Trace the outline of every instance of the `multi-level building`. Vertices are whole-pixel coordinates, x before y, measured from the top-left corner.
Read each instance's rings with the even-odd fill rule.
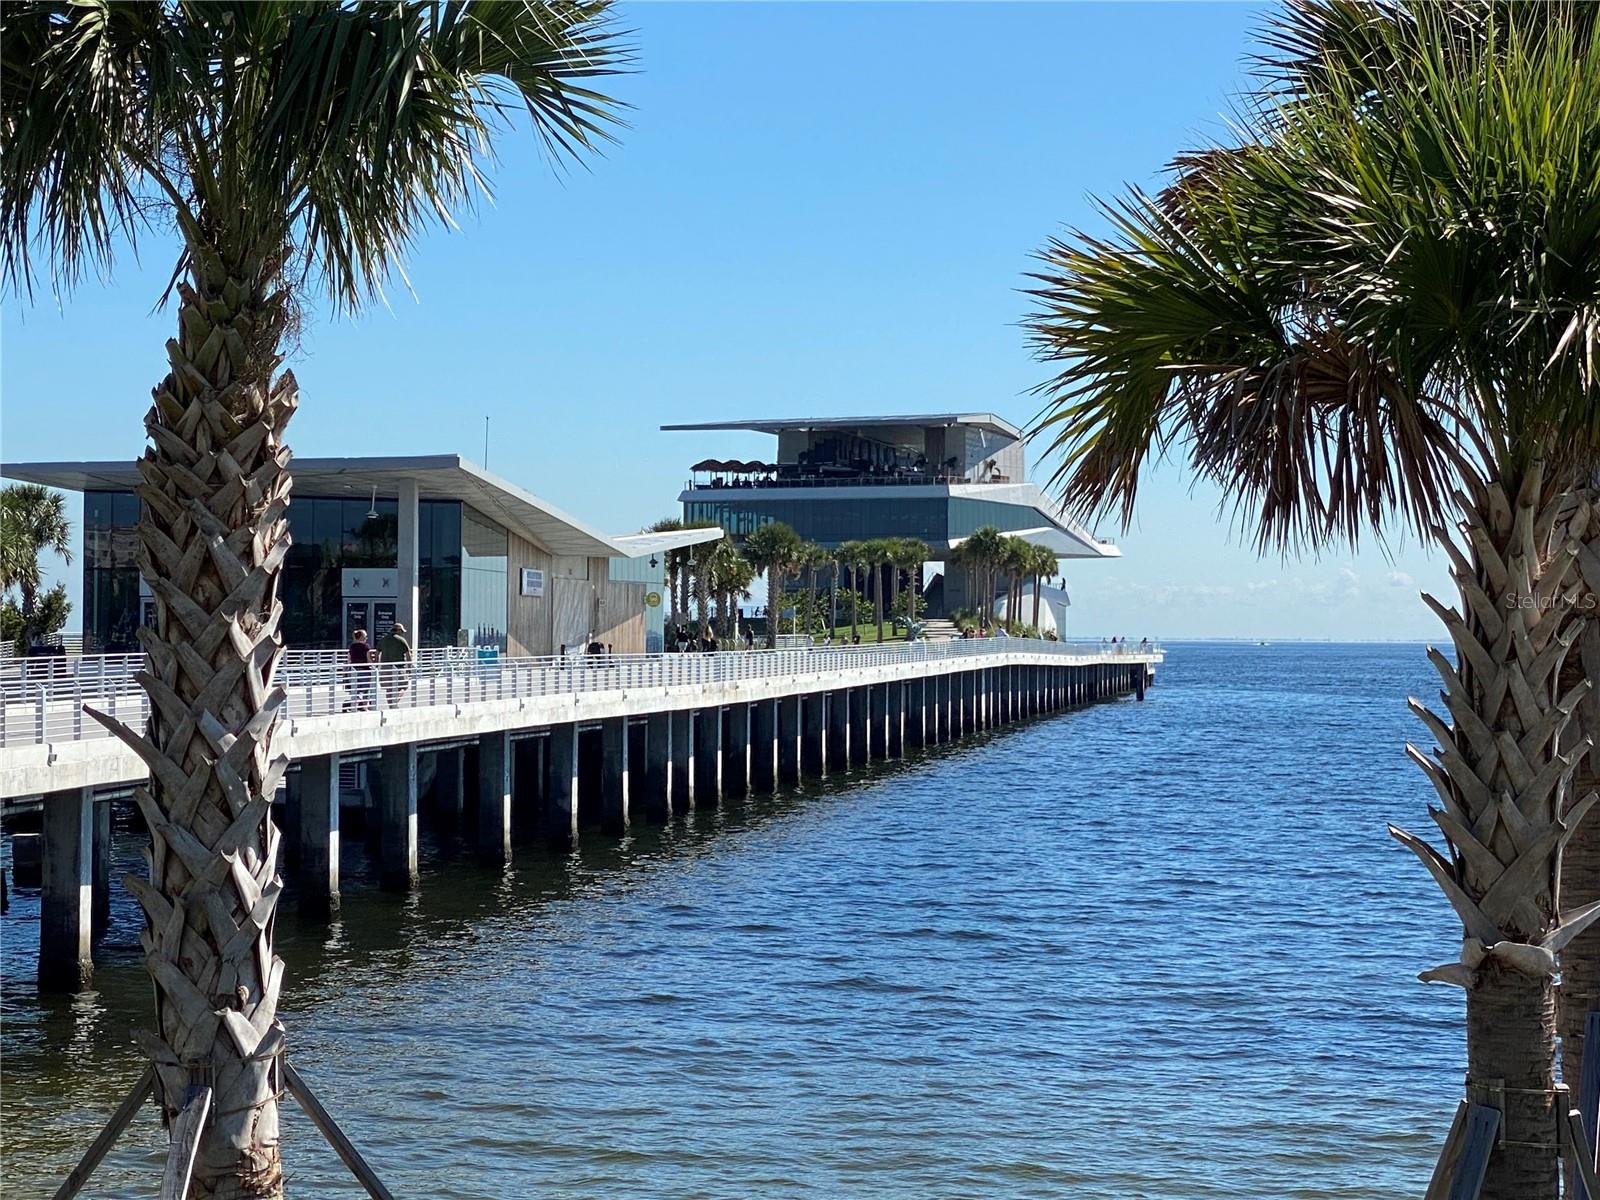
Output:
[[[453,454],[414,457],[298,458],[293,462],[294,488],[287,513],[292,542],[279,584],[284,640],[295,649],[342,647],[358,627],[378,638],[399,620],[416,646],[490,646],[521,655],[551,654],[596,640],[622,654],[662,650],[666,553],[676,547],[721,537],[714,529],[655,534],[606,535],[511,483]],[[84,493],[82,629],[87,652],[137,651],[136,628],[154,620],[155,600],[138,567],[139,473],[131,461],[0,464],[0,476]]]
[[[680,496],[686,521],[712,521],[740,541],[761,524],[779,520],[822,547],[835,548],[847,541],[912,536],[927,543],[936,562],[979,528],[990,526],[1055,550],[1061,559],[1117,557],[1120,551],[1070,518],[1034,484],[1027,481],[1022,433],[1015,425],[989,412],[837,418],[763,419],[662,426],[669,431],[753,431],[777,437],[774,457],[761,461],[704,459],[693,464],[692,477]],[[967,574],[949,563],[932,597],[939,612],[975,605]]]

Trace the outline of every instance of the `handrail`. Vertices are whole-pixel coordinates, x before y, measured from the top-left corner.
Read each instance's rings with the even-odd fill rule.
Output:
[[[276,678],[289,695],[282,714],[290,718],[645,688],[699,687],[745,680],[834,673],[852,668],[967,659],[1022,652],[1057,657],[1072,665],[1115,660],[1157,662],[1163,658],[1159,646],[1131,647],[1013,638],[980,638],[744,651],[546,656],[484,655],[472,649],[424,648],[408,663],[352,665],[342,651],[285,651]],[[0,747],[87,740],[107,736],[100,723],[84,718],[84,703],[139,728],[149,719],[149,701],[135,674],[146,666],[143,654],[23,660],[0,667]]]

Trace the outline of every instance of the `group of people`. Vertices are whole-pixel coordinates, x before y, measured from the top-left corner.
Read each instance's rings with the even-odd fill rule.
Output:
[[[404,625],[396,622],[375,646],[370,643],[367,629],[355,629],[347,651],[347,660],[350,667],[350,697],[345,706],[345,711],[368,711],[374,708],[376,695],[375,676],[382,675],[387,706],[393,707],[409,686],[408,666],[414,658]]]
[[[720,643],[714,631],[710,626],[706,626],[698,639],[686,624],[680,622],[669,631],[666,640],[668,652],[687,653],[697,652],[708,653],[717,653],[720,649]],[[753,631],[747,626],[745,630],[746,649],[753,648]]]

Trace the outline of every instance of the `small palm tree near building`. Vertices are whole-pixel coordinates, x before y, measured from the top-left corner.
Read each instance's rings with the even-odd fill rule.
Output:
[[[69,565],[72,561],[71,526],[66,514],[64,495],[37,484],[15,484],[0,490],[0,591],[5,597],[0,603],[0,636],[10,640],[19,655],[64,627],[72,610],[63,584],[41,591],[44,577],[40,559],[44,553],[55,553]],[[10,594],[14,589],[18,595],[14,601]]]
[[[151,880],[129,879],[151,922],[146,961],[155,983],[156,1035],[151,1043],[165,1115],[176,1117],[190,1082],[213,1081],[218,1091],[197,1154],[192,1194],[274,1198],[282,1193],[274,1064],[282,963],[272,952],[278,837],[267,813],[288,761],[272,746],[284,689],[273,682],[281,644],[278,578],[290,542],[285,514],[291,483],[285,428],[299,401],[294,374],[281,370],[283,337],[318,293],[346,312],[363,306],[426,227],[469,202],[511,110],[552,158],[572,159],[609,138],[619,106],[595,87],[626,59],[602,2],[181,4],[17,0],[0,11],[0,121],[0,261],[11,289],[30,291],[40,267],[68,285],[90,269],[109,271],[116,250],[170,224],[178,238],[170,294],[177,298],[177,335],[165,345],[170,370],[154,389],[141,468],[140,568],[155,596],[155,628],[142,631],[152,715],[147,731],[109,724],[151,767],[151,783],[136,794],[155,841]]]
[[[783,604],[784,588],[789,579],[797,577],[810,560],[808,545],[792,527],[780,522],[770,522],[760,526],[745,539],[744,553],[752,565],[766,575],[768,592],[766,642],[768,649],[776,647]]]
[[[993,620],[993,601],[998,589],[998,578],[1007,553],[1006,537],[994,526],[982,526],[964,539],[951,554],[953,560],[964,567],[971,579],[974,617],[980,632],[989,630]]]
[[[1437,749],[1411,752],[1441,801],[1430,813],[1449,849],[1391,827],[1438,884],[1465,933],[1461,956],[1422,975],[1466,990],[1468,1091],[1503,1114],[1481,1193],[1484,1200],[1555,1200],[1559,1186],[1553,982],[1560,956],[1564,993],[1596,954],[1576,941],[1600,915],[1595,888],[1562,887],[1562,847],[1595,836],[1594,793],[1573,793],[1571,778],[1599,730],[1570,728],[1593,681],[1561,685],[1561,665],[1585,618],[1566,609],[1597,514],[1589,485],[1600,451],[1600,68],[1600,36],[1592,7],[1323,1],[1286,7],[1272,26],[1239,142],[1180,156],[1161,195],[1132,194],[1105,208],[1112,232],[1050,242],[1036,279],[1033,341],[1060,372],[1044,386],[1062,499],[1077,514],[1131,517],[1147,462],[1180,447],[1194,473],[1220,485],[1260,548],[1289,553],[1407,528],[1437,546],[1451,565],[1457,603],[1424,597],[1449,634],[1456,654],[1428,654],[1443,683],[1444,717],[1413,702]],[[1590,1009],[1596,987],[1562,998]]]

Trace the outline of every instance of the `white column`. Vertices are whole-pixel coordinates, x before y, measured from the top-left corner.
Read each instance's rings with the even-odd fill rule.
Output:
[[[419,590],[419,497],[417,481],[404,478],[399,484],[397,545],[398,553],[397,585],[398,589],[397,618],[406,628],[408,641],[415,647],[419,646],[420,630]]]

